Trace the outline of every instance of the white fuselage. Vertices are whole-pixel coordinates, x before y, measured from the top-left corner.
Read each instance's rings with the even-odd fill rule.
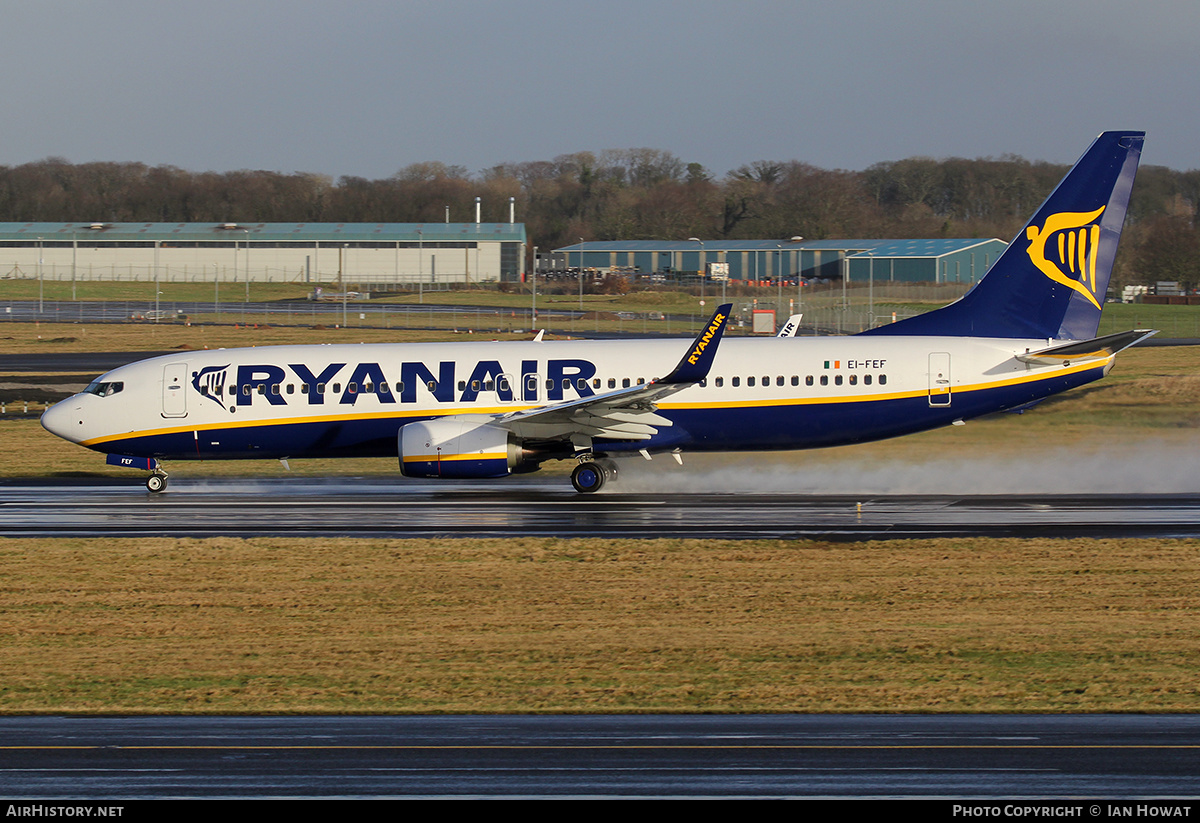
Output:
[[[669,372],[686,347],[686,340],[512,342],[283,346],[179,353],[136,362],[106,373],[93,384],[106,390],[80,393],[47,410],[42,423],[53,433],[101,452],[173,459],[396,455],[396,432],[408,422],[459,415],[502,416],[648,382]],[[1015,356],[1048,345],[1046,340],[879,336],[873,337],[725,339],[705,380],[657,403],[657,414],[671,422],[647,440],[601,440],[595,451],[796,449],[870,440],[931,428],[994,411],[1018,407],[1102,376],[1112,356],[1034,366]]]

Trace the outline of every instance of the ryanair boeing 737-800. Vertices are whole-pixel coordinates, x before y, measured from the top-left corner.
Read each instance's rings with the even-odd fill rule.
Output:
[[[731,306],[721,306],[696,340],[550,341],[288,346],[179,353],[118,367],[44,413],[43,427],[61,437],[108,455],[109,463],[151,471],[146,486],[153,492],[166,488],[161,460],[396,456],[403,474],[416,477],[493,478],[537,469],[545,460],[575,459],[572,483],[579,492],[594,492],[615,476],[621,459],[670,452],[801,449],[875,440],[935,428],[997,411],[1017,409],[1106,375],[1116,353],[1154,332],[1140,330],[1096,338],[1099,318],[1145,135],[1141,132],[1108,132],[1100,135],[975,288],[950,306],[849,337],[722,338]]]

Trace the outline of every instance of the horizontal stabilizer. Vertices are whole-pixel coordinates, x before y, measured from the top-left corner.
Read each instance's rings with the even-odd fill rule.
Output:
[[[1052,361],[1056,363],[1065,360],[1080,360],[1110,357],[1156,334],[1157,330],[1139,329],[1113,334],[1082,341],[1074,341],[1040,350],[1017,355],[1017,359],[1032,364],[1047,364]]]

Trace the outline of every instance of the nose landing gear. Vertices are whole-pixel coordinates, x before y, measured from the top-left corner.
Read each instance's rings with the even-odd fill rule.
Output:
[[[145,479],[145,484],[148,491],[152,493],[161,493],[167,488],[168,477],[166,473],[159,470]]]

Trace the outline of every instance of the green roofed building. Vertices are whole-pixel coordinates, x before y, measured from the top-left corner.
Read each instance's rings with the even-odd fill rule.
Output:
[[[524,223],[50,223],[0,223],[0,276],[72,280],[160,280],[168,282],[268,282],[331,283],[341,280],[355,284],[496,282],[522,280],[525,238]]]

